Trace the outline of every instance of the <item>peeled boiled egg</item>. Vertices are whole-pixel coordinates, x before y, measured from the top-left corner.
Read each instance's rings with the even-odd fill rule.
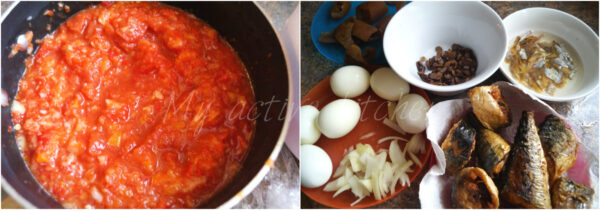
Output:
[[[372,90],[380,97],[389,101],[396,101],[409,92],[410,88],[409,84],[403,79],[394,72],[391,68],[387,67],[383,67],[378,69],[374,71],[370,78],[370,85]]]
[[[398,101],[395,112],[395,118],[396,122],[401,129],[409,133],[419,133],[425,130],[427,124],[426,119],[426,114],[430,107],[427,101],[421,96],[417,94],[406,94]]]
[[[348,65],[350,66],[345,66],[338,69],[331,75],[330,83],[332,90],[336,96],[343,98],[352,98],[360,95],[364,93],[369,87],[369,80],[370,76],[367,70],[362,67],[353,65]]]
[[[360,107],[358,103],[350,99],[338,99],[331,102],[322,108],[317,120],[317,124],[320,131],[327,137],[332,139],[339,138],[347,134],[356,126],[358,122],[360,117],[361,111]]]
[[[317,146],[308,144],[309,145],[301,145],[301,151],[300,156],[301,184],[303,187],[312,188],[320,187],[328,181],[332,173],[332,164],[331,160],[329,156],[324,150]]]
[[[301,107],[300,112],[300,130],[301,144],[314,144],[320,137],[321,133],[316,123],[319,114],[319,110],[315,107],[310,105],[306,105]]]

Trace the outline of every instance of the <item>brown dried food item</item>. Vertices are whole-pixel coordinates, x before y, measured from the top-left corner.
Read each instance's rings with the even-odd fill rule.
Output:
[[[501,137],[497,134],[491,130],[485,128],[477,129],[476,140],[476,151],[478,158],[478,166],[485,170],[489,176],[494,177],[501,172],[510,151],[510,145]]]
[[[551,183],[563,173],[573,166],[577,157],[577,152],[578,146],[576,136],[564,121],[558,117],[550,114],[540,126],[539,135],[545,154],[548,166],[549,175]]]
[[[445,51],[439,46],[436,47],[436,55],[425,62],[421,61],[417,61],[417,70],[422,80],[431,84],[440,85],[453,85],[465,82],[471,79],[475,74],[477,67],[477,60],[474,53],[471,49],[463,47],[457,44],[453,44],[451,49]],[[432,71],[427,75],[426,70]]]
[[[358,45],[354,44],[347,48],[346,49],[346,55],[344,59],[345,63],[349,64],[350,65],[359,65],[364,66],[369,64],[374,58],[376,53],[376,49],[372,47],[367,47],[365,48],[365,52],[363,53],[361,49]]]
[[[322,32],[320,37],[319,38],[319,42],[328,43],[337,43],[337,40],[335,39],[333,31],[328,31],[330,32]]]
[[[354,16],[347,19],[337,27],[334,31],[334,36],[337,41],[343,46],[347,49],[348,48],[354,44],[354,42],[352,38],[352,29],[353,31],[355,17]]]
[[[446,170],[451,173],[454,173],[464,167],[468,163],[471,158],[471,155],[475,148],[476,143],[475,138],[476,132],[474,128],[464,121],[460,120],[459,122],[455,123],[448,133],[446,137],[441,146],[442,150],[444,151],[446,162]]]
[[[365,51],[363,55],[364,60],[369,64],[373,61],[376,55],[377,49],[373,47],[367,46],[366,48],[365,46]]]
[[[579,63],[578,55],[573,51],[569,50],[573,47],[564,41],[557,42],[558,38],[552,35],[543,33],[538,36],[528,33],[525,37],[517,36],[509,50],[505,60],[509,65],[509,69],[513,77],[521,84],[539,93],[544,93],[553,95],[557,89],[563,87],[569,80],[573,79],[578,68],[576,64]]]
[[[571,209],[583,209],[592,207],[593,200],[594,190],[589,187],[564,177],[559,177],[552,186],[551,195],[552,193],[552,208]]]
[[[362,65],[366,64],[366,62],[363,57],[361,48],[358,45],[354,44],[347,48],[346,47],[345,55],[345,59],[344,57],[345,63],[350,64]]]
[[[451,197],[452,199],[454,208],[472,208],[476,209],[489,208],[498,208],[499,206],[498,190],[492,179],[487,175],[485,171],[480,168],[474,167],[468,167],[459,171],[457,175],[454,178]]]
[[[351,7],[351,3],[346,1],[336,1],[338,2],[334,2],[334,4],[330,10],[330,14],[331,18],[336,19],[340,19],[344,17],[347,14]]]
[[[360,20],[355,20],[354,22],[354,26],[352,30],[352,35],[357,38],[365,42],[370,42],[375,40],[379,38],[376,34],[378,32],[378,28]]]
[[[471,103],[473,107],[473,112],[481,124],[485,127],[489,129],[494,130],[498,128],[504,127],[509,125],[511,121],[511,117],[510,110],[508,106],[505,102],[502,96],[500,89],[496,86],[480,86],[471,89],[468,93]]]
[[[540,139],[538,135],[538,130],[535,124],[533,112],[523,111],[510,153],[500,177],[503,185],[501,192],[502,200],[507,202],[520,208],[543,208],[548,209],[552,207],[549,188],[547,165]]]
[[[385,33],[385,29],[386,29],[389,22],[393,16],[392,15],[388,15],[384,17],[376,24],[376,26],[378,30],[378,35],[382,37],[383,37],[384,33]]]
[[[374,23],[377,20],[382,17],[388,12],[388,8],[386,4],[384,2],[378,1],[379,2],[372,1],[374,2],[366,2],[359,5],[356,9],[356,13],[357,19],[364,21],[370,24]]]

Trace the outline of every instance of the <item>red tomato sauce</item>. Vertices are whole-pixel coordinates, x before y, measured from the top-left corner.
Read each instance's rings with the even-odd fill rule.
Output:
[[[255,124],[254,117],[254,96],[245,67],[233,49],[207,24],[180,10],[156,3],[121,3],[95,5],[80,12],[69,19],[52,34],[45,38],[34,57],[28,60],[26,73],[22,79],[15,101],[25,109],[20,111],[13,109],[13,118],[19,146],[31,171],[45,190],[67,208],[164,208],[193,207],[203,203],[230,181],[240,169],[253,135]]]

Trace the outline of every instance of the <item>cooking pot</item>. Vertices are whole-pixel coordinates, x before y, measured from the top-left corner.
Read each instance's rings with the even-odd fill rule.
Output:
[[[236,204],[253,190],[262,180],[272,166],[284,142],[284,138],[288,127],[293,101],[289,101],[291,93],[291,74],[278,36],[272,26],[258,6],[251,2],[165,2],[165,4],[181,9],[208,23],[233,47],[247,68],[255,94],[258,114],[255,135],[249,148],[248,155],[240,171],[227,186],[215,194],[208,202],[203,204],[200,208],[229,208]],[[3,13],[1,38],[2,54],[1,74],[2,88],[8,99],[9,106],[2,106],[2,136],[1,159],[2,186],[13,198],[26,208],[62,208],[61,204],[45,191],[32,175],[22,157],[16,144],[14,132],[8,130],[8,126],[13,126],[10,106],[17,92],[19,82],[25,71],[24,61],[29,56],[22,51],[9,59],[12,45],[16,42],[16,37],[32,29],[35,39],[39,39],[50,33],[46,28],[49,23],[54,30],[71,16],[97,2],[64,2],[71,8],[69,13],[57,12],[51,17],[43,15],[47,9],[56,9],[58,2],[16,2]],[[38,44],[34,43],[34,50],[37,50]]]

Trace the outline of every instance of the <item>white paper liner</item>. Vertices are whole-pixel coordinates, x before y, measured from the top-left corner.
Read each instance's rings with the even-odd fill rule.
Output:
[[[446,163],[443,151],[440,146],[445,138],[450,127],[470,112],[472,108],[468,98],[463,99],[457,99],[440,102],[431,107],[427,114],[427,118],[428,124],[426,133],[428,139],[432,142],[432,146],[437,163],[431,167],[420,183],[419,196],[422,208],[452,208],[450,196],[451,192],[451,184],[453,177],[445,174]],[[498,130],[498,134],[512,144],[521,115],[524,110],[535,111],[535,120],[537,125],[541,124],[548,114],[552,114],[564,118],[555,111],[548,105],[536,97],[525,92],[513,85],[509,83],[501,81],[495,83],[500,89],[507,104],[511,110],[512,116],[512,121],[510,126]],[[598,158],[596,152],[593,152],[583,144],[580,143],[575,165],[562,175],[591,187],[595,190],[593,205],[593,209],[598,209],[598,194],[600,193],[598,185]]]

